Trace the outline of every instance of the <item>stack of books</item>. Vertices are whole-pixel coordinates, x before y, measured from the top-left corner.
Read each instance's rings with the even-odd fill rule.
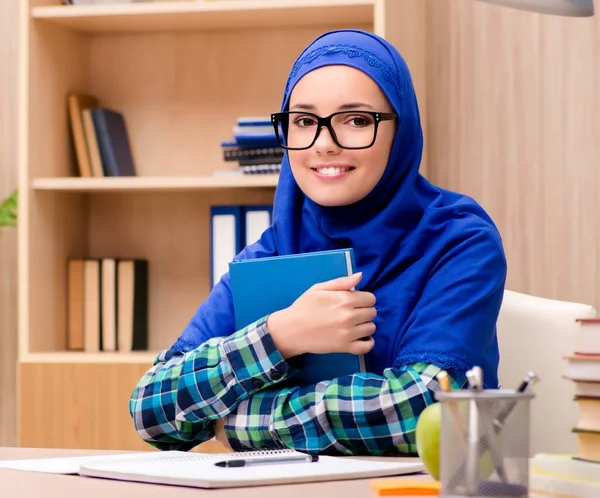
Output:
[[[533,492],[542,492],[551,496],[590,497],[600,496],[600,317],[577,319],[580,325],[575,341],[575,350],[565,358],[567,365],[565,377],[575,384],[575,394],[572,401],[577,404],[578,417],[572,430],[577,437],[578,443],[577,453],[573,455],[539,454],[533,457],[531,471],[531,487]]]
[[[224,162],[235,164],[237,166],[229,173],[250,174],[276,174],[280,172],[284,151],[278,144],[274,130],[269,116],[264,117],[239,117],[233,129],[233,140],[221,142]]]
[[[117,352],[146,351],[148,347],[148,324],[149,302],[148,261],[144,259],[94,258],[74,258],[67,260],[67,316],[68,328],[66,349],[70,351],[81,351],[92,353],[104,351]]]
[[[72,93],[67,98],[69,123],[77,168],[78,176],[88,178],[136,176],[136,169],[125,118],[119,111],[102,107],[95,95]]]

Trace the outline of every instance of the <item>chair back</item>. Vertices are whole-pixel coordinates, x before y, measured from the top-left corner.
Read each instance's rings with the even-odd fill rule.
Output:
[[[577,406],[573,400],[575,388],[573,382],[563,378],[567,364],[563,357],[572,353],[575,346],[576,330],[580,325],[575,321],[577,318],[597,316],[596,310],[591,305],[547,299],[506,290],[498,321],[498,336],[500,351],[499,379],[502,388],[513,389],[517,387],[528,371],[533,371],[541,378],[535,389],[536,396],[531,405],[531,427],[530,450],[531,454],[544,452],[553,453],[573,453],[577,451],[577,441],[572,429],[578,418]]]

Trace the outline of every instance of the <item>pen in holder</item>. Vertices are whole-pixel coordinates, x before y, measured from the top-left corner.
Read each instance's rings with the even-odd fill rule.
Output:
[[[485,390],[473,389],[435,393],[441,405],[440,476],[442,485],[440,497],[528,497],[529,475],[530,402],[534,395],[526,392],[517,392],[510,390]],[[503,420],[501,424],[497,423],[500,416]]]

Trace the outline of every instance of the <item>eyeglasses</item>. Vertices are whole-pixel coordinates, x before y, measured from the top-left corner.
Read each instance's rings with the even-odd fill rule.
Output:
[[[283,148],[290,150],[301,150],[311,148],[318,138],[323,126],[328,129],[333,140],[340,148],[349,149],[363,149],[371,147],[375,142],[377,134],[379,123],[383,121],[396,119],[397,115],[393,113],[386,113],[360,110],[362,111],[342,111],[336,112],[326,117],[321,117],[313,113],[300,111],[290,111],[271,114],[271,119],[279,145]]]

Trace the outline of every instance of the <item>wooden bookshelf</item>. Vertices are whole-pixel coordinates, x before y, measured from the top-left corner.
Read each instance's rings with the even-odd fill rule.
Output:
[[[111,364],[116,363],[128,363],[148,365],[154,361],[159,351],[153,352],[149,351],[124,353],[122,352],[102,352],[98,353],[76,352],[67,352],[32,353],[26,355],[21,358],[21,363],[98,363],[102,364],[107,363]]]
[[[278,175],[272,174],[261,174],[259,175],[211,176],[191,177],[131,177],[97,178],[76,178],[72,177],[50,178],[38,178],[32,180],[32,189],[60,192],[158,192],[233,189],[264,188],[271,188],[276,187],[278,180]]]
[[[95,33],[166,31],[233,29],[310,26],[321,26],[361,24],[373,21],[373,12],[374,0],[208,0],[185,1],[175,2],[104,5],[60,6],[37,7],[32,10],[32,14],[35,19],[42,20],[81,31]]]
[[[135,434],[128,412],[127,399],[142,374],[152,366],[156,353],[172,345],[210,290],[210,206],[218,204],[263,204],[273,202],[277,175],[220,176],[214,172],[230,167],[222,159],[221,141],[230,140],[237,116],[262,116],[278,110],[287,75],[300,51],[323,31],[342,27],[367,29],[390,39],[402,52],[412,69],[422,114],[426,118],[425,81],[425,10],[423,0],[216,0],[88,6],[63,6],[59,0],[23,0],[21,11],[19,126],[18,157],[20,200],[19,255],[19,325],[18,352],[19,444],[31,446],[112,449],[149,449]],[[149,260],[149,351],[130,353],[89,353],[66,350],[66,262],[68,257],[140,257]],[[101,106],[117,109],[125,116],[137,171],[136,178],[79,178],[77,173],[67,119],[66,96],[70,91],[96,95]],[[113,435],[105,438],[107,426]]]

